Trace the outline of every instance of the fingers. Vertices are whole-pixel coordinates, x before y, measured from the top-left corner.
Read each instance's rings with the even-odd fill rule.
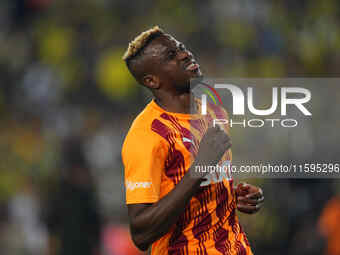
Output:
[[[248,194],[247,193],[246,198],[253,199],[258,199],[262,197],[263,197],[263,192],[261,188],[258,188],[258,191],[253,193]]]
[[[248,191],[250,189],[250,185],[246,183],[242,182],[238,184],[237,189],[240,189],[242,191]]]
[[[197,162],[200,162],[201,165],[216,165],[221,159],[221,158],[231,146],[230,137],[226,134],[224,130],[222,130],[217,126],[208,129],[207,131],[200,141],[199,150],[197,154]]]
[[[262,189],[251,185],[249,184],[240,183],[237,187],[237,206],[238,210],[244,213],[251,214],[256,212],[260,210],[264,201],[264,198]]]
[[[210,127],[207,131],[205,135],[211,142],[221,145],[225,148],[223,149],[228,149],[231,147],[232,143],[231,144],[231,139],[228,135],[220,125],[215,125],[214,127]]]
[[[210,127],[207,132],[207,133],[211,133],[209,135],[213,134],[217,135],[215,134],[219,134],[224,137],[228,140],[230,140],[230,138],[222,127],[218,125],[213,126],[215,127]]]
[[[217,125],[218,126],[216,126],[212,128],[211,133],[208,134],[208,138],[212,140],[210,141],[213,142],[216,146],[220,148],[220,149],[223,153],[227,150],[232,146],[231,139],[225,131]]]
[[[261,204],[255,205],[238,204],[237,205],[237,209],[240,211],[244,213],[251,214],[255,213],[259,211],[262,205]]]
[[[232,142],[230,138],[229,139],[226,143],[226,149],[230,149],[232,146]]]
[[[245,203],[243,204],[255,205],[262,204],[264,202],[264,198],[263,196],[259,198],[252,199],[240,196],[237,198],[238,202]]]
[[[249,192],[248,190],[250,189],[250,185],[247,184],[242,182],[243,183],[239,183],[236,188],[235,191],[237,196],[246,196]]]
[[[254,199],[258,199],[262,197],[263,196],[263,192],[261,188],[257,187],[254,186],[246,183],[239,183],[237,186],[236,190],[236,194],[240,196],[243,196],[247,198]]]
[[[221,136],[220,140],[221,138],[221,145],[222,143],[225,147],[225,149],[229,149],[232,145],[232,142],[230,137],[223,131],[220,132],[222,132]]]

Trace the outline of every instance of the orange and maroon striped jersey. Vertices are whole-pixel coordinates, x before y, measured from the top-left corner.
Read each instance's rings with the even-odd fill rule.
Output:
[[[190,167],[198,150],[199,143],[213,119],[228,119],[227,112],[221,107],[213,105],[208,106],[208,113],[205,118],[197,118],[193,115],[166,112],[152,100],[134,121],[125,139],[122,151],[122,157],[125,169],[126,204],[141,203],[155,203],[170,192],[183,177]],[[172,227],[168,233],[152,244],[152,255],[178,254],[183,255],[190,254],[205,255],[238,254],[252,254],[247,238],[240,225],[236,212],[236,202],[232,178],[221,178],[216,176],[205,181],[186,207],[184,212]],[[226,161],[231,161],[231,150],[227,150],[222,158],[220,164]],[[225,132],[229,133],[229,125],[223,125]]]

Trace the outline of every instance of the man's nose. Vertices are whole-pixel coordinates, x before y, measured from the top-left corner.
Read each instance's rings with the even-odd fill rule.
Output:
[[[185,58],[190,58],[190,60],[193,56],[191,52],[187,50],[182,50],[184,51],[180,51],[178,55],[180,60],[187,59]]]

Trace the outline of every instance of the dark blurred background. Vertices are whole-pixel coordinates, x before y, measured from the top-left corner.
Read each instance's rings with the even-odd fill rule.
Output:
[[[192,50],[205,73],[213,77],[338,77],[340,61],[340,2],[335,0],[314,1],[294,0],[186,1],[169,0],[163,1],[81,0],[0,0],[0,7],[0,253],[4,255],[81,254],[128,255],[139,254],[131,243],[128,232],[126,209],[124,199],[123,170],[120,157],[122,142],[133,119],[150,99],[150,95],[132,79],[121,58],[129,42],[140,32],[154,25],[159,25],[165,30],[172,33]],[[340,218],[340,181],[327,179],[319,180],[265,180],[257,179],[249,181],[263,187],[266,198],[265,206],[259,214],[241,217],[255,254],[340,254]],[[236,132],[233,136],[234,144],[248,139]],[[271,153],[271,147],[267,145],[262,153]],[[332,140],[340,138],[337,133],[332,133]],[[322,155],[326,151],[314,151]]]

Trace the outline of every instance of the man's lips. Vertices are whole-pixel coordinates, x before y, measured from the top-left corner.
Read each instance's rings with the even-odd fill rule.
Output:
[[[192,62],[188,65],[187,65],[185,69],[188,71],[193,71],[199,68],[200,67],[199,64],[196,63],[196,62]]]

